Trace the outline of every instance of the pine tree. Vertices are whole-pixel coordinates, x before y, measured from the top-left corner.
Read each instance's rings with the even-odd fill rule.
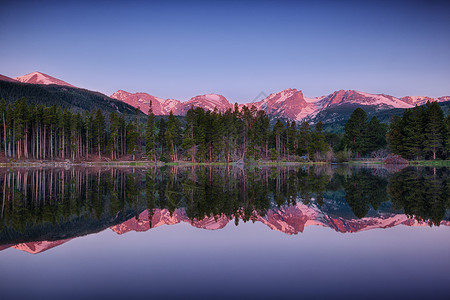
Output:
[[[176,119],[171,111],[169,115],[167,126],[167,130],[165,134],[165,136],[166,142],[170,150],[171,154],[172,161],[177,161],[178,159],[178,149],[177,147],[179,143],[180,127],[181,127],[180,122]]]
[[[3,140],[4,154],[6,158],[7,154],[7,141],[6,134],[7,136],[6,117],[6,101],[2,98],[0,102],[0,110],[1,122],[0,126],[2,126],[2,135],[1,137]]]
[[[367,152],[367,139],[366,135],[367,121],[367,115],[364,110],[360,108],[356,108],[351,115],[345,126],[344,140],[348,147],[348,148],[357,153],[359,158],[361,154]]]
[[[443,112],[441,108],[436,101],[432,103],[427,103],[426,120],[426,122],[423,145],[424,143],[424,151],[432,153],[433,160],[435,160],[437,152],[441,150],[444,143],[444,125],[444,117]]]
[[[157,160],[156,159],[156,143],[155,138],[156,140],[155,120],[155,116],[153,112],[152,106],[152,102],[150,100],[149,112],[148,112],[146,128],[145,145],[147,158],[153,161]]]
[[[367,151],[374,151],[385,147],[387,143],[386,139],[387,125],[381,123],[376,116],[373,116],[367,125],[367,131],[366,135],[367,141]]]
[[[445,158],[447,159],[450,153],[450,115],[448,115],[445,122],[446,126],[446,131],[445,146],[446,144],[445,151],[446,156]]]
[[[138,144],[138,136],[137,127],[135,122],[129,122],[127,125],[126,130],[127,136],[126,134],[127,148],[128,153],[132,155],[133,160],[135,160]]]
[[[311,142],[309,145],[309,155],[314,157],[316,161],[317,160],[321,160],[323,156],[323,154],[329,151],[330,149],[329,145],[326,142],[325,136],[323,133],[323,126],[322,122],[319,121],[316,125],[314,130],[312,133],[311,138]]]
[[[101,153],[102,153],[104,149],[105,137],[105,120],[103,114],[100,109],[97,109],[93,118],[93,138],[94,140],[93,145],[97,152],[97,154],[101,159]]]
[[[278,155],[282,155],[282,151],[284,146],[283,139],[283,133],[285,129],[285,127],[283,123],[278,119],[273,129],[273,135],[275,139],[275,149],[278,154]]]
[[[298,146],[297,151],[298,155],[303,156],[307,156],[307,159],[309,159],[308,154],[309,154],[308,150],[310,145],[311,139],[311,130],[310,126],[308,122],[303,122],[300,127],[300,129],[298,135]]]
[[[388,144],[388,146],[393,153],[399,155],[403,155],[404,153],[404,148],[403,141],[404,137],[403,130],[403,121],[401,117],[397,116],[392,116],[390,121],[389,130],[386,136]]]
[[[167,125],[164,119],[165,118],[161,118],[159,124],[158,138],[158,142],[160,147],[160,160],[163,159],[165,159],[165,155],[164,157],[163,154],[166,148],[166,143],[165,134],[167,130]]]
[[[409,158],[415,158],[417,161],[421,155],[423,151],[424,135],[424,127],[426,126],[425,119],[425,113],[423,107],[416,107],[412,109],[407,109],[403,114],[403,134],[404,132],[403,143],[404,155]]]
[[[182,149],[186,151],[186,156],[193,162],[195,162],[196,153],[194,135],[194,129],[196,121],[196,116],[195,112],[193,108],[189,109],[186,115],[186,125],[185,130],[183,134],[183,138],[181,146]]]
[[[120,120],[118,115],[115,111],[110,114],[110,126],[108,144],[108,149],[110,153],[111,157],[111,159],[114,159],[118,157],[118,150],[120,131]]]

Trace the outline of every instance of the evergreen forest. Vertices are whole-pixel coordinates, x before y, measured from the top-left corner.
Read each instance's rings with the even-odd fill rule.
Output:
[[[375,116],[369,119],[365,111],[360,108],[355,109],[346,124],[343,133],[329,133],[324,131],[321,121],[311,126],[307,121],[300,124],[287,120],[273,122],[264,111],[246,107],[239,109],[238,105],[224,112],[190,108],[185,117],[174,116],[171,112],[168,117],[154,116],[151,106],[146,120],[138,110],[129,115],[114,111],[107,114],[99,109],[88,111],[76,111],[56,105],[46,106],[39,104],[30,104],[23,98],[8,104],[3,98],[0,102],[0,156],[5,161],[39,160],[78,161],[140,160],[170,162],[219,163],[273,161],[346,161],[362,158],[382,158],[391,152],[407,159],[447,159],[450,152],[450,121],[437,103],[428,103],[423,106],[405,110],[402,116],[394,116],[389,125],[383,123]]]

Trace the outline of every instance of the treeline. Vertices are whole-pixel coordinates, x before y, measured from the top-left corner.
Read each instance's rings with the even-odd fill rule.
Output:
[[[402,116],[394,116],[391,121],[389,131],[387,135],[389,146],[393,153],[400,155],[405,158],[418,160],[423,159],[447,159],[450,152],[450,116],[444,117],[443,111],[436,101],[425,105],[405,110]]]
[[[337,147],[333,147],[337,154],[338,161],[341,157],[342,152],[348,156],[366,157],[369,156],[375,157],[379,155],[382,157],[389,152],[399,155],[406,159],[413,159],[417,160],[426,159],[447,159],[450,152],[450,115],[445,118],[442,109],[437,102],[430,102],[425,105],[405,110],[402,116],[393,116],[389,125],[381,123],[375,115],[369,120],[365,111],[360,108],[356,108],[345,125],[345,132]]]
[[[129,154],[134,161],[136,155],[155,161],[229,162],[265,159],[278,160],[292,160],[301,158],[309,160],[325,160],[330,147],[327,142],[320,123],[313,129],[305,122],[298,128],[295,122],[287,122],[286,126],[280,120],[271,128],[269,118],[264,111],[258,111],[254,108],[230,109],[225,112],[209,111],[199,108],[190,108],[183,122],[171,113],[167,118],[157,120],[151,109],[145,125],[137,115],[128,121],[126,115],[113,112],[106,116],[99,110],[84,113],[76,112],[54,105],[50,107],[28,103],[24,98],[13,103],[7,104],[3,99],[0,103],[0,150],[4,157],[19,160],[27,159],[48,160],[66,160],[118,159]]]
[[[7,104],[4,100],[0,101],[0,153],[8,159],[65,160],[116,160],[125,157],[135,160],[137,155],[141,159],[153,161],[228,162],[268,160],[302,161],[345,161],[362,156],[380,157],[391,151],[408,159],[446,159],[450,150],[450,121],[448,116],[445,120],[441,107],[436,103],[428,103],[427,105],[406,110],[402,117],[394,117],[390,125],[383,124],[375,116],[369,120],[365,111],[359,107],[354,111],[345,126],[345,134],[325,133],[321,121],[312,127],[306,121],[299,125],[292,121],[283,122],[279,120],[272,127],[268,115],[263,111],[258,111],[255,107],[249,108],[245,106],[240,110],[237,106],[224,112],[205,110],[201,108],[191,108],[183,120],[170,113],[169,117],[156,118],[151,107],[145,125],[137,110],[133,116],[112,112],[106,116],[100,109],[90,112],[76,112],[54,105],[50,107],[29,103],[23,98],[13,103]]]
[[[146,130],[146,155],[153,160],[169,160],[173,161],[184,160],[195,162],[224,162],[256,160],[278,160],[283,159],[290,160],[302,158],[307,159],[324,160],[330,148],[322,131],[322,123],[317,124],[313,130],[308,123],[304,123],[298,128],[295,122],[288,122],[284,125],[280,120],[271,128],[269,118],[263,110],[258,111],[255,107],[249,108],[245,106],[239,110],[236,104],[234,110],[229,109],[224,112],[210,111],[199,108],[192,108],[187,112],[184,129],[180,121],[170,114],[167,123],[162,118],[158,125],[150,108]]]
[[[0,102],[0,136],[1,140],[0,149],[6,158],[23,159],[55,160],[60,159],[88,159],[93,155],[100,157],[105,154],[113,160],[128,153],[134,154],[137,145],[140,126],[138,121],[127,122],[124,114],[112,112],[107,120],[100,110],[82,113],[75,113],[67,109],[62,110],[60,106],[54,105],[50,107],[33,104],[27,104],[23,97],[22,99],[7,105],[3,98]]]

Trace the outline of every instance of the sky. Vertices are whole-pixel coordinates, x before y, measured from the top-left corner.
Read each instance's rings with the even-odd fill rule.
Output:
[[[229,101],[242,103],[253,101],[261,92],[268,94],[290,88],[301,89],[306,97],[322,96],[341,89],[351,89],[373,93],[383,93],[399,97],[409,95],[424,95],[436,97],[450,94],[450,4],[442,1],[204,1],[21,1],[1,0],[0,5],[0,74],[15,78],[37,70],[78,86],[110,95],[120,89],[132,92],[144,92],[163,98],[172,98],[185,101],[197,95],[212,93],[223,94]]]

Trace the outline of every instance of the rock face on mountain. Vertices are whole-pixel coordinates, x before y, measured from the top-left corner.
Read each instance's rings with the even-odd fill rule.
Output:
[[[284,117],[293,120],[302,120],[305,116],[313,114],[317,109],[315,101],[311,101],[307,102],[302,92],[295,89],[287,89],[277,93],[271,94],[266,98],[258,102],[251,103],[247,104],[248,107],[255,106],[259,110],[264,110],[268,114],[280,117]]]
[[[138,108],[143,112],[147,114],[150,108],[150,103],[152,103],[152,110],[155,115],[168,115],[172,110],[175,115],[178,108],[181,103],[180,101],[171,99],[166,100],[150,95],[146,93],[137,93],[133,94],[122,90],[120,90],[111,95],[111,99],[112,98],[122,101],[136,108]]]
[[[380,108],[410,108],[414,106],[412,105],[392,96],[381,94],[378,95],[355,91],[353,90],[340,90],[323,98],[319,103],[319,104],[322,109],[327,108],[332,106],[336,106],[344,104],[354,104],[376,106]]]
[[[37,84],[52,85],[50,84],[65,86],[74,87],[76,87],[64,81],[51,76],[40,72],[32,72],[32,73],[22,76],[14,78],[16,80],[24,83]]]
[[[207,94],[198,96],[192,98],[186,102],[180,104],[179,108],[175,111],[180,115],[185,115],[188,110],[192,107],[196,108],[198,107],[213,111],[215,108],[219,111],[224,112],[228,109],[233,109],[233,106],[224,96],[215,94]]]
[[[311,98],[305,97],[301,91],[294,89],[287,89],[277,93],[273,93],[261,101],[242,104],[238,106],[241,110],[244,105],[250,108],[253,106],[259,110],[263,110],[268,114],[274,117],[285,118],[296,121],[300,121],[313,118],[319,113],[328,109],[343,106],[365,106],[380,110],[395,108],[411,108],[417,105],[422,105],[429,101],[436,101],[441,102],[450,101],[450,97],[447,96],[438,98],[420,97],[409,97],[397,98],[389,95],[381,94],[372,94],[351,90],[340,90],[326,96]],[[227,100],[224,96],[213,94],[209,94],[193,97],[189,101],[183,102],[171,99],[165,100],[155,97],[145,93],[137,93],[133,94],[120,90],[110,96],[111,97],[125,102],[130,105],[137,107],[146,114],[151,100],[153,104],[153,112],[157,115],[168,115],[171,111],[176,115],[185,115],[188,110],[192,107],[198,107],[210,110],[226,111],[228,109],[234,109],[234,105]]]

